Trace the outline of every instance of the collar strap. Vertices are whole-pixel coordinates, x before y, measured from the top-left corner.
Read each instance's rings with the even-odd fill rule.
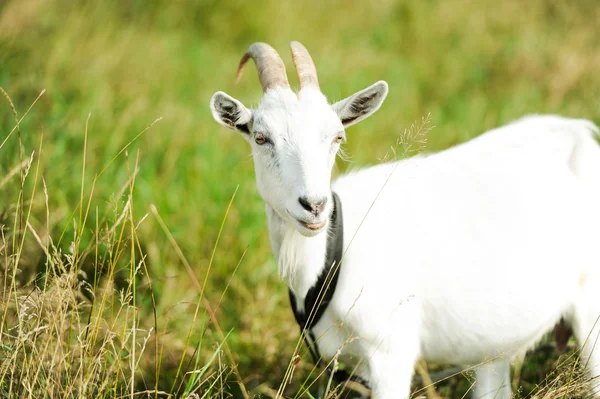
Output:
[[[291,305],[296,320],[300,327],[301,334],[307,346],[316,365],[320,364],[320,355],[315,336],[311,329],[321,318],[332,299],[335,292],[342,263],[343,251],[343,216],[341,202],[337,194],[332,191],[333,207],[330,219],[330,224],[327,238],[326,255],[324,266],[314,286],[309,289],[304,301],[304,312],[298,309],[295,296],[290,288],[289,293]],[[368,382],[359,377],[351,374],[344,370],[337,370],[334,374],[331,366],[327,368],[328,374],[332,375],[337,382],[352,380],[368,387]]]
[[[296,298],[293,292],[289,289],[290,302],[297,322],[300,326],[301,330],[310,330],[321,318],[334,295],[341,267],[341,261],[343,254],[343,219],[341,201],[336,193],[332,191],[333,203],[333,208],[330,217],[330,223],[327,241],[325,264],[315,284],[308,291],[304,301],[304,311],[300,311],[297,307]]]

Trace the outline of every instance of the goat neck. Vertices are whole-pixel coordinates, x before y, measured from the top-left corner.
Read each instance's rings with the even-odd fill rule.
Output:
[[[328,229],[312,237],[307,237],[299,233],[296,227],[289,221],[283,219],[267,204],[266,209],[271,245],[278,264],[280,275],[295,295],[299,298],[304,298],[309,290],[316,282],[324,266],[326,257]]]

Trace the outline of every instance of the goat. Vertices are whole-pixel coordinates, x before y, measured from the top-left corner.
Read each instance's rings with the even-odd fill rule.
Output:
[[[337,154],[346,137],[346,129],[378,111],[389,90],[384,80],[331,105],[320,91],[316,70],[308,51],[298,41],[290,44],[301,87],[296,94],[289,86],[284,63],[274,49],[265,43],[252,43],[238,64],[237,80],[250,57],[255,62],[264,93],[256,109],[247,109],[241,102],[222,92],[215,92],[209,104],[216,122],[239,133],[251,145],[258,191],[265,203],[271,244],[282,277],[289,286],[293,308],[312,338],[308,343],[326,360],[337,356],[371,387],[375,399],[408,398],[415,363],[420,357],[430,362],[477,366],[474,398],[510,398],[509,362],[532,347],[563,318],[572,328],[591,378],[600,376],[600,349],[593,351],[600,332],[600,250],[600,148],[594,139],[598,128],[589,121],[552,116],[529,116],[485,133],[466,143],[432,155],[381,164],[343,175],[331,183],[331,171]],[[315,323],[306,323],[306,299],[336,265],[336,285]],[[341,264],[330,238],[336,234],[344,255]],[[335,222],[343,213],[343,229]],[[595,384],[595,396],[600,397],[599,383]]]

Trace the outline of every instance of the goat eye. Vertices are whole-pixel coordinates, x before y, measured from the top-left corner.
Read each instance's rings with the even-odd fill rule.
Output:
[[[262,145],[267,141],[265,137],[265,136],[262,135],[260,134],[255,137],[255,141],[258,145]]]
[[[342,135],[338,135],[337,137],[336,135],[335,142],[337,143],[341,143],[343,141],[343,137]]]

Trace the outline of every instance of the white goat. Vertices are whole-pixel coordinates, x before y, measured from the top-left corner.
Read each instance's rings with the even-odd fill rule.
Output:
[[[509,361],[527,351],[563,318],[570,324],[583,351],[582,361],[592,377],[600,377],[600,349],[593,350],[600,332],[600,196],[600,149],[593,137],[597,129],[591,122],[551,116],[532,116],[488,132],[469,142],[427,157],[383,164],[342,176],[330,185],[331,170],[347,128],[374,113],[382,105],[389,88],[383,80],[331,106],[320,91],[315,67],[306,49],[295,41],[290,46],[300,80],[300,91],[291,91],[283,63],[276,51],[265,43],[251,44],[240,63],[237,77],[250,57],[255,61],[265,96],[254,111],[221,91],[214,94],[210,104],[215,120],[226,127],[238,131],[251,144],[258,190],[265,202],[272,247],[282,276],[290,287],[296,313],[304,313],[304,299],[325,271],[334,270],[324,262],[331,260],[330,238],[338,216],[331,216],[336,192],[341,202],[344,253],[335,290],[318,322],[308,328],[323,359],[331,359],[341,347],[341,361],[357,365],[356,374],[369,382],[375,398],[408,398],[415,361],[421,357],[430,362],[477,366],[475,398],[510,398]]]

